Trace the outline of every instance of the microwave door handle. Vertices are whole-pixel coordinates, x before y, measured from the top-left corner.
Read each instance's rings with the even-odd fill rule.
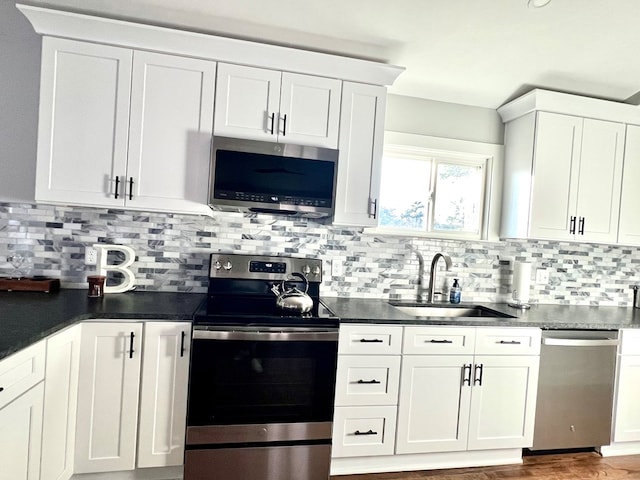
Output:
[[[271,123],[270,134],[273,135],[274,135],[275,125],[275,112],[274,112],[270,115]]]

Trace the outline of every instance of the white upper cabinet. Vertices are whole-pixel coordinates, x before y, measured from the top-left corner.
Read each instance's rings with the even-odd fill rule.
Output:
[[[334,79],[278,71],[260,68],[220,63],[218,72],[214,130],[215,135],[316,146],[328,148],[337,148],[340,111],[341,81]]]
[[[36,200],[46,202],[145,209],[189,213],[207,213],[207,183],[211,140],[215,76],[215,62],[136,51],[130,49],[45,37],[43,44],[40,114],[36,192]]]
[[[107,206],[123,206],[122,198],[115,198],[116,176],[126,173],[132,50],[122,48],[54,38],[43,37],[36,184],[36,201]]]
[[[216,63],[210,61],[160,54],[136,51],[133,58],[129,150],[126,178],[125,203],[130,207],[155,210],[160,207],[167,211],[194,213],[207,213],[207,200],[212,126]]]
[[[617,235],[624,149],[625,125],[618,123],[545,112],[534,112],[507,123],[505,133],[506,164],[502,230],[501,236],[509,238],[532,238],[615,243]]]
[[[376,226],[378,221],[378,208],[380,185],[380,175],[383,149],[385,112],[386,108],[386,88],[382,87],[348,82],[344,82],[343,87],[340,129],[339,156],[335,203],[334,224],[361,226]]]
[[[640,220],[637,209],[640,204],[640,190],[638,187],[640,180],[640,126],[628,124],[626,134],[625,155],[623,175],[618,236],[618,242],[622,244],[633,245],[640,245]]]

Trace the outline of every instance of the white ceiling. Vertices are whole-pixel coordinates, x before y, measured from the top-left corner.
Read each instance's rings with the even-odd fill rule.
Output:
[[[377,60],[404,66],[406,70],[391,88],[392,93],[463,104],[494,108],[534,87],[546,88],[623,101],[640,91],[640,0],[552,0],[548,6],[539,9],[527,8],[527,0],[273,0],[265,2],[250,0],[28,0],[30,4],[50,6],[126,19],[139,20],[266,42]]]

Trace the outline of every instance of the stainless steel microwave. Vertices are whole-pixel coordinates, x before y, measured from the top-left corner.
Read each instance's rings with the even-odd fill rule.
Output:
[[[322,218],[332,216],[334,208],[338,150],[315,147],[221,137],[214,137],[213,142],[209,200],[209,204],[214,209],[257,212],[284,215],[302,216],[312,218]]]

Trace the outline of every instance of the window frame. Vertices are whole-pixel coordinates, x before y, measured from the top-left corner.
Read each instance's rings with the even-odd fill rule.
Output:
[[[483,173],[484,177],[480,221],[479,233],[405,229],[403,228],[378,226],[374,228],[368,228],[366,232],[385,235],[470,240],[480,240],[497,241],[499,237],[500,205],[502,188],[503,146],[501,145],[396,132],[385,131],[384,156],[391,152],[404,158],[425,159],[432,158],[432,183],[436,183],[437,163],[447,163],[445,159],[449,158],[454,163],[475,165],[484,163]],[[435,187],[432,200],[429,202],[427,214],[431,223],[428,228],[432,228],[433,218],[433,210],[435,206]]]

